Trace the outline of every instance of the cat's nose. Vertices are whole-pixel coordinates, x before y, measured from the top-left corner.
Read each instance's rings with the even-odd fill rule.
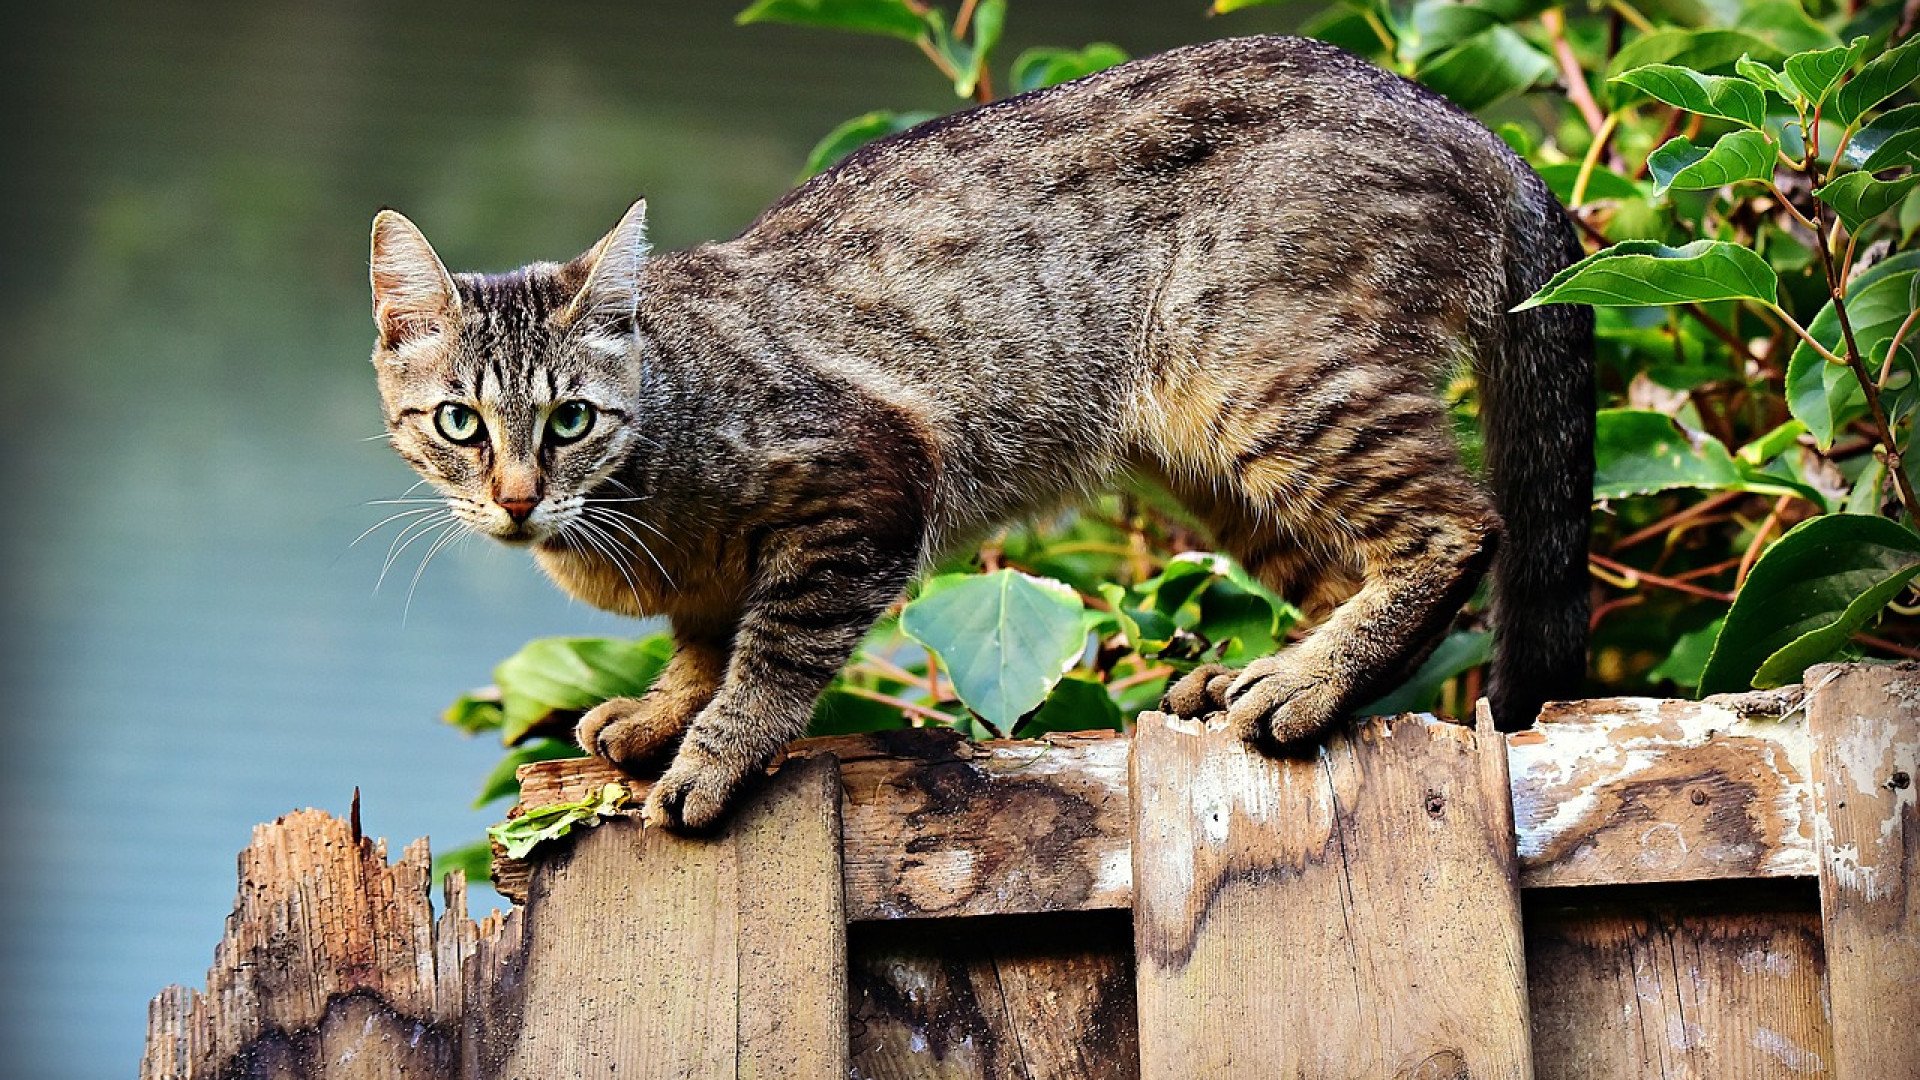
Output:
[[[495,501],[502,509],[506,510],[516,523],[522,523],[529,517],[538,504],[539,500],[533,497],[516,496],[514,497],[498,497]]]

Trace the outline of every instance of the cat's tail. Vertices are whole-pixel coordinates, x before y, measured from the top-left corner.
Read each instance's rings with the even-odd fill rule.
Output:
[[[1530,726],[1545,701],[1579,697],[1586,673],[1590,587],[1587,560],[1594,453],[1593,310],[1581,305],[1549,305],[1507,315],[1505,348],[1480,366],[1484,450],[1496,505],[1506,525],[1493,569],[1495,645],[1489,693],[1494,720],[1503,731]],[[1508,308],[1523,302],[1560,269],[1583,255],[1571,221],[1541,180],[1521,164],[1521,184],[1509,224]]]

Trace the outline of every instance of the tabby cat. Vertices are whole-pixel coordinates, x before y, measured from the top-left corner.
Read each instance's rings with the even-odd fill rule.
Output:
[[[1008,522],[1052,509],[1131,474],[1165,485],[1260,581],[1326,616],[1303,642],[1235,673],[1203,668],[1172,687],[1167,706],[1187,715],[1223,711],[1243,737],[1270,749],[1310,738],[1400,680],[1429,650],[1491,564],[1496,585],[1492,709],[1503,727],[1527,724],[1546,697],[1579,691],[1584,669],[1593,402],[1590,311],[1566,306],[1509,311],[1580,252],[1569,222],[1541,180],[1482,124],[1428,91],[1326,44],[1258,36],[1184,48],[928,123],[867,147],[783,198],[734,240],[651,257],[642,202],[581,258],[494,274],[450,274],[409,220],[385,210],[373,222],[374,359],[392,443],[473,530],[526,547],[565,591],[607,610],[670,619],[677,649],[648,695],[604,702],[578,724],[580,746],[625,767],[673,754],[643,811],[648,823],[695,831],[714,825],[740,787],[807,726],[813,702],[873,624],[932,558]],[[1462,466],[1441,387],[1467,364],[1480,379],[1487,489]]]

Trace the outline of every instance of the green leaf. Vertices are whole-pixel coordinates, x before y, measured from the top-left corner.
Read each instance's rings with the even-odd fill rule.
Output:
[[[1007,570],[981,575],[948,575],[936,579],[901,613],[902,630],[941,657],[961,701],[999,730],[1007,732],[1022,715],[1039,705],[1085,647],[1080,595],[1064,584]]]
[[[1730,132],[1709,147],[1697,147],[1685,136],[1673,138],[1655,150],[1648,158],[1648,167],[1656,182],[1654,193],[1659,196],[1671,188],[1683,190],[1706,190],[1744,181],[1768,181],[1772,176],[1778,148],[1767,135],[1758,130]]]
[[[1139,609],[1129,604],[1126,590],[1115,583],[1101,583],[1098,587],[1099,594],[1112,606],[1112,615],[1129,647],[1141,654],[1150,656],[1165,648],[1174,636],[1178,628],[1166,614],[1154,609]]]
[[[736,23],[742,25],[760,22],[772,22],[890,36],[911,42],[918,40],[928,30],[925,21],[903,0],[759,0],[736,16]]]
[[[1898,92],[1920,77],[1920,36],[1916,36],[1871,61],[1838,90],[1829,111],[1832,119],[1843,125],[1851,125],[1867,111]]]
[[[1117,730],[1122,727],[1122,713],[1104,684],[1090,679],[1070,676],[1060,680],[1048,695],[1044,703],[1023,722],[1015,733],[1019,737],[1032,737],[1049,732],[1096,730]]]
[[[1677,488],[1720,489],[1741,487],[1742,474],[1724,445],[1709,435],[1684,431],[1665,413],[1627,409],[1599,410],[1596,419],[1594,496],[1595,500],[1623,498]]]
[[[1766,115],[1766,98],[1761,86],[1745,78],[1704,75],[1690,69],[1669,64],[1652,64],[1624,72],[1610,80],[1631,86],[1658,100],[1690,112],[1727,119],[1757,130],[1763,125]]]
[[[512,746],[555,714],[583,711],[611,698],[637,696],[644,693],[672,653],[671,637],[661,635],[640,640],[585,638],[551,638],[535,640],[495,668],[494,679],[501,692],[504,712],[503,741]]]
[[[1495,26],[1449,49],[1418,71],[1417,80],[1468,110],[1479,109],[1526,90],[1548,79],[1555,70],[1552,60],[1507,26]]]
[[[1796,444],[1800,436],[1809,430],[1803,421],[1793,419],[1779,425],[1770,431],[1741,447],[1736,456],[1747,464],[1758,466],[1774,458]]]
[[[1429,711],[1434,708],[1445,683],[1472,668],[1488,662],[1492,652],[1492,634],[1478,631],[1454,631],[1445,637],[1421,665],[1401,686],[1382,698],[1358,710],[1358,715],[1375,716]]]
[[[1214,0],[1209,9],[1209,13],[1215,15],[1226,14],[1242,9],[1279,3],[1282,0]]]
[[[955,81],[955,93],[962,97],[972,97],[1004,30],[1007,0],[982,0],[975,10],[972,27],[972,45],[966,53],[965,64],[960,67],[961,77]]]
[[[932,112],[897,112],[881,110],[861,115],[838,126],[821,139],[810,152],[803,177],[811,177],[827,170],[867,143],[905,131],[934,117]]]
[[[517,771],[520,766],[541,761],[575,758],[584,756],[579,748],[571,742],[558,739],[542,739],[514,749],[504,756],[489,773],[472,805],[477,809],[502,798],[517,795],[519,790]]]
[[[1754,61],[1750,56],[1743,54],[1734,64],[1735,71],[1742,77],[1785,98],[1792,98],[1799,95],[1791,80],[1764,64]]]
[[[1055,85],[1098,72],[1126,61],[1128,57],[1125,51],[1109,43],[1093,43],[1079,50],[1041,47],[1026,50],[1015,59],[1011,73],[1013,92],[1020,93]]]
[[[1899,253],[1855,275],[1849,284],[1845,301],[1857,344],[1876,372],[1899,326],[1913,309],[1913,290],[1920,285],[1920,250]],[[1864,398],[1848,367],[1828,362],[1803,341],[1799,343],[1789,359],[1786,387],[1788,406],[1793,415],[1805,422],[1822,450],[1830,448],[1837,432],[1848,421],[1864,412]],[[1843,348],[1843,337],[1835,307],[1830,301],[1807,327],[1809,334],[1833,352]],[[1913,365],[1920,350],[1920,341],[1906,340],[1901,345],[1907,365]]]
[[[1705,72],[1731,68],[1742,55],[1762,61],[1773,61],[1786,54],[1767,41],[1750,33],[1734,30],[1694,30],[1663,28],[1637,37],[1620,50],[1609,63],[1606,72],[1609,79],[1621,73],[1650,65],[1663,63]],[[1609,82],[1606,89],[1613,91]]]
[[[1777,275],[1760,256],[1745,247],[1721,241],[1701,240],[1676,248],[1650,241],[1630,241],[1615,245],[1587,257],[1558,273],[1515,312],[1551,303],[1583,303],[1601,307],[1653,306],[1732,299],[1754,299],[1771,304],[1778,293]]]
[[[1226,578],[1212,580],[1199,597],[1200,617],[1192,628],[1218,647],[1224,646],[1219,655],[1224,662],[1236,665],[1275,652],[1279,646],[1279,633],[1282,629],[1280,613],[1268,599]]]
[[[493,850],[490,842],[482,840],[436,854],[432,862],[432,877],[435,888],[441,887],[448,874],[455,871],[463,873],[467,883],[490,882]]]
[[[1810,108],[1821,104],[1846,72],[1851,69],[1866,45],[1866,38],[1860,37],[1847,45],[1804,52],[1789,56],[1784,62],[1783,67],[1802,101]]]
[[[1853,633],[1877,615],[1920,571],[1920,537],[1902,525],[1878,516],[1835,514],[1807,520],[1780,538],[1757,561],[1729,613],[1701,678],[1702,694],[1784,685],[1798,678],[1807,666],[1836,655]]]
[[[1877,172],[1896,167],[1920,164],[1920,102],[1902,106],[1882,114],[1858,130],[1848,142],[1843,155],[1845,164],[1869,172]]]
[[[473,735],[501,728],[505,721],[505,714],[501,704],[499,690],[490,687],[461,696],[443,713],[442,721],[457,728],[467,735]]]
[[[1681,635],[1675,642],[1668,656],[1646,674],[1649,682],[1670,681],[1691,691],[1698,687],[1714,644],[1726,620],[1722,617],[1697,630]]]
[[[1596,165],[1590,172],[1583,200],[1587,202],[1604,199],[1635,199],[1643,197],[1644,193],[1639,183],[1603,166]],[[1535,169],[1562,203],[1571,203],[1582,164],[1577,161],[1542,164]]]
[[[1846,173],[1813,192],[1816,197],[1834,209],[1851,233],[1857,233],[1868,223],[1898,206],[1920,179],[1920,174],[1911,173],[1891,180],[1881,180],[1864,171]]]
[[[575,802],[557,803],[533,809],[488,828],[488,836],[502,846],[509,858],[525,858],[538,844],[565,836],[577,825],[598,825],[600,818],[614,816],[629,801],[625,785],[609,782],[599,792]]]
[[[1791,53],[1828,48],[1843,44],[1836,34],[1808,15],[1798,0],[1745,0],[1733,28],[1752,33]]]

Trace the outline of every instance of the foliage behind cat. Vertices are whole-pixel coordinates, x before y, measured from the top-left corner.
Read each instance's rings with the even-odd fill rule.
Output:
[[[1591,314],[1576,307],[1507,312],[1579,253],[1569,224],[1541,181],[1480,123],[1417,86],[1321,43],[1268,36],[1196,45],[932,122],[867,148],[784,198],[735,240],[649,258],[641,203],[582,258],[494,275],[450,275],[407,219],[385,211],[374,222],[375,361],[393,443],[474,530],[525,545],[564,589],[605,609],[669,617],[678,648],[651,693],[598,706],[578,726],[582,747],[627,766],[678,750],[645,807],[649,822],[696,830],[715,823],[742,782],[806,727],[814,698],[931,557],[1009,521],[1069,502],[1130,472],[1162,482],[1261,581],[1327,618],[1304,642],[1235,674],[1202,668],[1169,691],[1169,706],[1190,715],[1222,709],[1247,739],[1271,747],[1306,739],[1398,681],[1428,650],[1491,562],[1496,584],[1493,708],[1503,726],[1525,725],[1548,695],[1576,693],[1584,671],[1592,427]],[[1491,496],[1462,469],[1439,387],[1464,363],[1480,378]]]

